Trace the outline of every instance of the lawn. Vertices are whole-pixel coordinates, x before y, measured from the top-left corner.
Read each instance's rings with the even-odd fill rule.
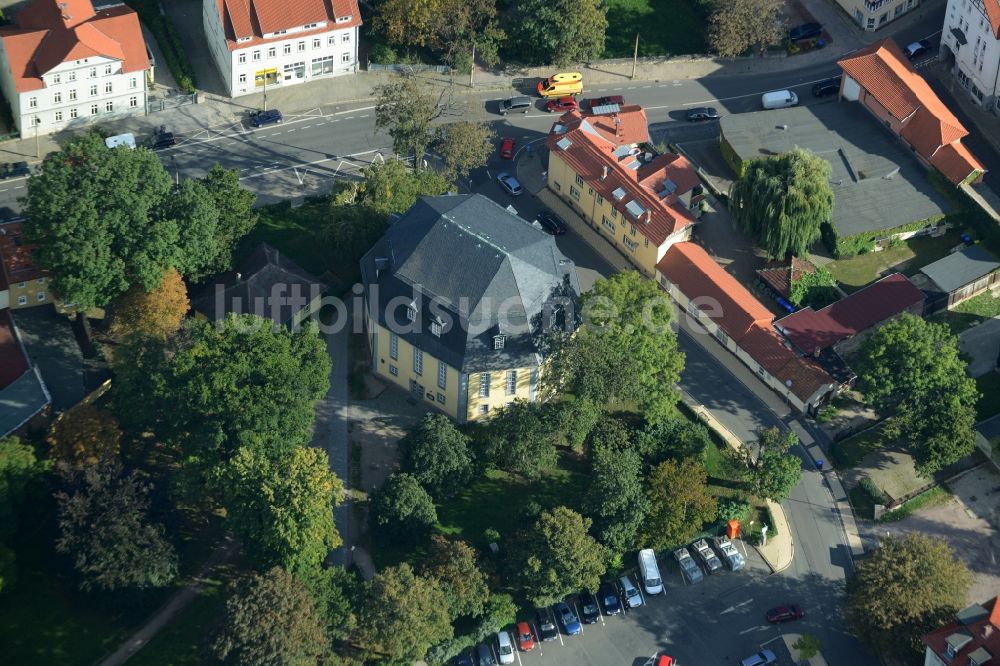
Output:
[[[604,57],[613,58],[631,58],[634,52],[636,35],[640,33],[639,56],[660,56],[707,53],[706,38],[706,14],[701,4],[695,0],[607,0],[609,22]]]
[[[852,292],[879,278],[884,272],[899,271],[908,276],[916,274],[920,268],[947,255],[949,250],[961,242],[959,232],[953,230],[940,237],[925,237],[910,239],[895,247],[890,247],[882,251],[868,253],[840,259],[828,264],[828,268],[846,292]]]
[[[944,486],[936,486],[899,506],[891,511],[885,513],[879,522],[895,522],[907,517],[921,508],[937,506],[945,503],[953,497],[951,493]]]
[[[836,469],[846,469],[855,467],[860,464],[864,457],[874,451],[884,448],[885,444],[883,440],[880,428],[876,427],[832,445],[830,453],[831,461]]]
[[[1000,316],[1000,298],[988,291],[956,305],[953,309],[940,314],[940,318],[944,320],[953,332],[957,334],[974,325],[991,318]]]
[[[1000,372],[990,372],[976,379],[977,388],[981,395],[977,405],[977,422],[981,421],[1000,413]]]
[[[299,208],[292,208],[286,203],[264,206],[258,209],[259,222],[242,242],[237,254],[239,259],[247,256],[261,242],[265,242],[286,254],[302,268],[317,276],[322,276],[327,270],[327,257],[324,243],[320,241],[320,234],[327,217],[327,206],[325,198],[317,201],[309,200]]]

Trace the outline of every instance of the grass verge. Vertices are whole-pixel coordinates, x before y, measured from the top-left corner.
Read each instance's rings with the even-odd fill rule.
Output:
[[[608,0],[608,25],[604,56],[608,58],[631,58],[634,52],[636,35],[639,34],[639,56],[664,56],[686,54],[702,54],[707,52],[706,37],[707,26],[705,9],[695,0]]]
[[[882,436],[882,430],[879,426],[871,429],[832,445],[830,452],[831,461],[836,469],[845,469],[857,466],[867,454],[882,448],[885,443]]]
[[[953,333],[958,334],[970,327],[992,318],[1000,316],[1000,298],[988,291],[984,293],[967,300],[959,304],[952,309],[941,313],[938,317],[947,324]]]
[[[830,263],[827,267],[845,291],[852,292],[879,278],[883,273],[898,270],[909,276],[916,274],[920,268],[947,255],[950,249],[961,242],[959,231],[950,231],[942,236],[934,238],[926,237],[910,239],[895,247],[891,247],[879,252],[873,252],[840,259]]]
[[[903,519],[907,517],[920,509],[944,504],[952,498],[952,494],[943,486],[936,486],[904,503],[898,507],[892,510],[887,512],[881,517],[880,522],[895,522]]]
[[[870,520],[874,519],[874,501],[870,494],[859,484],[857,484],[851,488],[848,494],[849,499],[856,517],[863,519]]]

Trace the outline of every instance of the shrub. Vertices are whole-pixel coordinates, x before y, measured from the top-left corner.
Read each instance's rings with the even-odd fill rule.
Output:
[[[768,538],[772,538],[778,535],[778,531],[776,527],[775,519],[771,509],[770,505],[765,506],[765,510],[767,518],[768,532]]]
[[[426,662],[434,666],[443,666],[456,656],[466,649],[474,646],[476,642],[474,636],[470,635],[461,635],[445,641],[431,647],[428,651],[425,658]]]
[[[870,477],[865,476],[860,480],[859,484],[875,503],[886,506],[891,503],[891,498],[881,489],[877,485]]]
[[[738,520],[742,523],[746,522],[750,513],[751,507],[750,503],[745,499],[741,497],[724,497],[719,500],[718,507],[718,522],[725,523],[731,520]]]
[[[174,77],[180,89],[184,92],[190,94],[196,92],[196,79],[185,48],[181,42],[176,26],[163,12],[160,5],[160,0],[126,0],[126,4],[138,13],[142,21],[152,33],[166,61],[166,65]]]
[[[397,55],[393,49],[388,44],[382,43],[378,43],[373,46],[369,54],[369,61],[373,63],[386,65],[395,64],[397,61]]]

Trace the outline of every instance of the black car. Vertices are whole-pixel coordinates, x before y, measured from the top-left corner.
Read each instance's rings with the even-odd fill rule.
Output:
[[[494,656],[491,646],[487,643],[479,644],[477,653],[480,666],[497,666],[497,662]]]
[[[27,162],[22,161],[13,164],[7,177],[27,177],[31,175],[31,169]]]
[[[558,637],[559,631],[554,618],[550,609],[543,608],[536,611],[536,628],[540,640],[544,642],[554,640]]]
[[[789,39],[794,42],[805,39],[817,37],[822,34],[822,26],[820,23],[813,22],[800,25],[793,28],[789,31]]]
[[[580,595],[578,601],[579,610],[582,622],[586,624],[596,623],[599,619],[600,611],[597,600],[593,594],[585,589]]]
[[[835,77],[826,79],[815,84],[812,89],[813,96],[822,97],[838,93],[841,85],[841,77]]]
[[[160,131],[149,141],[149,148],[153,150],[159,150],[176,145],[176,139],[172,132]]]
[[[536,219],[545,231],[553,235],[561,235],[566,233],[566,229],[565,225],[561,219],[549,211],[542,211],[537,214]]]
[[[605,615],[618,615],[622,610],[619,591],[613,582],[606,581],[601,584],[597,594],[604,609]]]
[[[712,107],[697,107],[689,109],[686,113],[686,120],[692,122],[719,119],[720,116],[716,108]]]
[[[464,652],[454,658],[452,662],[452,666],[476,666],[470,653]]]
[[[926,54],[932,50],[933,44],[928,40],[924,39],[910,44],[904,49],[908,58],[912,60]]]
[[[283,120],[282,113],[276,109],[270,109],[265,111],[255,111],[250,113],[250,122],[252,126],[256,128],[271,124],[280,124]]]

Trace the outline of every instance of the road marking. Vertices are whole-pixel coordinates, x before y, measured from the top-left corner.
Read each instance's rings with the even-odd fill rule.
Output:
[[[288,132],[290,133],[296,131],[296,130],[294,127],[293,129],[289,129]]]
[[[307,129],[312,127],[312,125],[307,125],[309,126],[304,126],[300,129]]]
[[[360,115],[359,118],[368,118],[370,114],[363,114],[365,115]]]
[[[720,612],[720,615],[726,614],[734,611],[753,602],[752,598],[745,601],[730,607],[725,610]]]
[[[775,89],[768,90],[723,98],[717,98],[694,102],[685,102],[680,106],[699,106],[713,103],[759,96],[767,92],[775,91]],[[796,88],[811,85],[828,79],[833,77],[829,76],[788,86],[791,88]]]
[[[12,189],[16,190],[19,189],[23,189],[26,187],[22,185],[20,186],[16,186]]]
[[[285,166],[280,168],[273,169],[265,174],[263,173],[252,174],[241,178],[240,180],[249,180],[264,175],[269,175],[283,171],[295,169],[298,167],[306,167],[324,163],[338,161],[342,162],[346,159],[354,158],[375,153],[380,153],[381,149],[371,149],[373,150],[364,151],[348,155],[329,157],[318,160]]]
[[[755,632],[768,629],[759,625],[758,626],[749,628],[739,632],[740,635],[743,635]]]
[[[574,601],[573,607],[576,611],[578,622],[580,626],[580,631],[581,635],[585,635],[583,628],[584,624],[582,618],[582,616],[580,612],[578,603]]]
[[[367,111],[376,109],[377,108],[374,104],[373,106],[363,107],[361,108],[348,110],[344,111],[336,112],[330,115],[341,115],[349,113],[355,113],[361,111]]]

